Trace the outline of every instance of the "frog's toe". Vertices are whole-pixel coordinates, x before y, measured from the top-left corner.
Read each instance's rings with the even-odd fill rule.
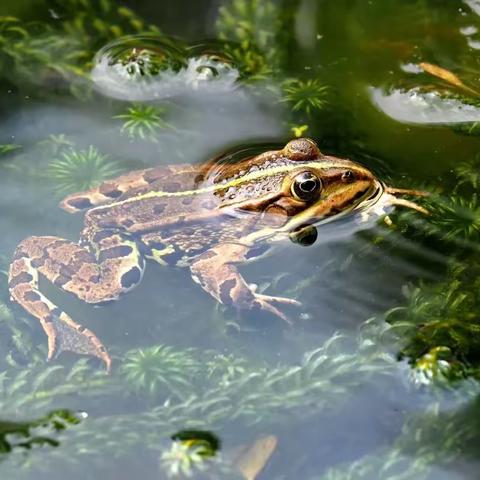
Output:
[[[282,305],[289,305],[297,307],[301,307],[301,302],[297,301],[297,300],[285,297],[273,296],[266,295],[260,294],[256,294],[256,298],[261,298],[268,302],[281,304]]]
[[[262,298],[257,297],[253,305],[254,308],[258,308],[262,310],[270,313],[279,318],[285,322],[290,326],[294,325],[293,324],[289,317],[269,301]]]
[[[277,306],[281,305],[286,305],[298,307],[302,304],[296,300],[288,298],[282,297],[271,296],[260,294],[255,294],[255,298],[252,305],[253,308],[258,308],[262,310],[270,313],[278,317],[291,326],[293,323],[289,317]]]

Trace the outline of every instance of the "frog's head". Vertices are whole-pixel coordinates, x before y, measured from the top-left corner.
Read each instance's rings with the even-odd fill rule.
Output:
[[[282,182],[283,205],[289,206],[290,216],[295,216],[295,222],[318,221],[352,211],[358,207],[382,192],[382,185],[372,172],[359,164],[352,161],[322,154],[315,143],[309,139],[303,138],[290,141],[283,149],[284,155],[294,161]]]
[[[282,150],[267,152],[247,161],[241,167],[246,173],[235,181],[235,189],[227,181],[227,187],[233,192],[231,206],[244,211],[262,213],[263,223],[268,233],[268,227],[287,232],[292,232],[301,227],[339,217],[354,211],[368,209],[381,198],[389,197],[389,205],[397,204],[392,193],[408,193],[419,194],[423,192],[413,192],[390,189],[384,186],[369,169],[353,161],[322,154],[313,140],[301,138],[289,141]],[[409,202],[399,200],[400,204],[414,208],[415,204],[405,205]]]

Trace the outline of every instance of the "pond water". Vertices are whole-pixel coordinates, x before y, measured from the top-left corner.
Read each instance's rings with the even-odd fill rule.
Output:
[[[337,480],[356,479],[473,479],[479,477],[480,259],[478,250],[480,231],[480,126],[480,1],[470,0],[179,0],[175,2],[92,0],[3,0],[0,6],[0,467],[2,479],[122,479],[216,478]],[[128,172],[163,165],[199,165],[213,158],[229,164],[284,145],[296,136],[313,138],[323,153],[354,160],[372,170],[385,185],[431,192],[430,197],[410,198],[430,213],[400,208],[370,216],[351,214],[315,227],[317,238],[309,247],[286,241],[283,249],[257,262],[239,265],[242,275],[262,293],[300,300],[301,308],[287,307],[293,326],[258,310],[243,312],[221,305],[194,283],[187,269],[167,268],[148,262],[141,284],[119,301],[97,309],[41,279],[40,292],[101,339],[113,360],[110,374],[99,359],[66,351],[47,363],[47,338],[38,321],[10,299],[7,274],[16,246],[28,236],[54,236],[78,242],[85,215],[70,215],[58,206],[62,198]]]

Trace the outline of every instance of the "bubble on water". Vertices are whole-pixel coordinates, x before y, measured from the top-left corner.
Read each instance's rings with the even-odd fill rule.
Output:
[[[478,28],[472,25],[468,25],[470,26],[467,26],[460,28],[460,33],[465,36],[470,36],[475,34],[478,32]]]
[[[397,89],[387,92],[380,88],[370,88],[370,94],[373,102],[383,113],[396,120],[408,123],[419,124],[443,124],[460,123],[480,121],[480,108],[463,102],[459,98],[445,97],[434,91],[426,92],[418,88],[414,88],[406,91]]]
[[[400,67],[404,72],[409,73],[418,74],[424,72],[424,71],[418,64],[410,63],[404,63],[406,64],[401,64]]]
[[[480,41],[471,39],[472,38],[468,38],[467,41],[468,44],[470,48],[477,50],[479,50],[480,48]]]
[[[97,90],[108,96],[124,100],[145,101],[168,98],[198,90],[210,92],[232,91],[239,77],[239,71],[227,57],[203,45],[185,48],[165,38],[153,35],[135,35],[120,39],[102,48],[96,55],[91,77]]]

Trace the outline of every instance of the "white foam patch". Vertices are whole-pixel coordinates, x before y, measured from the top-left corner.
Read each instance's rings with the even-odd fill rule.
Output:
[[[416,88],[406,91],[398,90],[393,90],[387,93],[379,88],[370,88],[370,95],[373,102],[377,108],[390,117],[401,122],[420,124],[447,124],[473,122],[480,121],[480,108],[464,103],[458,99],[441,97],[437,92],[423,92]]]

